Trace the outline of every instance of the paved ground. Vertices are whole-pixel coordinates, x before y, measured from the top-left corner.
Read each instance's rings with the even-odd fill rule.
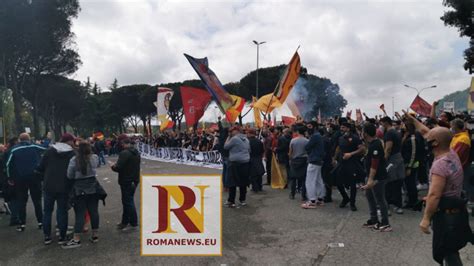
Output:
[[[419,232],[418,225],[421,213],[410,212],[392,217],[391,222],[395,231],[391,233],[379,233],[361,228],[361,224],[367,219],[367,204],[361,195],[358,200],[359,212],[336,208],[340,198],[333,203],[316,210],[302,210],[299,206],[299,200],[289,200],[286,191],[267,189],[267,193],[263,195],[249,194],[248,207],[237,209],[223,209],[223,257],[139,257],[139,232],[118,232],[113,228],[121,214],[120,196],[115,174],[104,167],[99,170],[100,180],[109,194],[106,207],[100,206],[101,230],[100,242],[95,245],[83,240],[83,247],[72,250],[63,250],[55,244],[48,246],[42,244],[42,234],[35,226],[31,204],[29,205],[27,230],[20,234],[8,225],[8,216],[0,215],[0,265],[56,265],[68,263],[70,265],[157,265],[187,265],[191,264],[208,265],[242,265],[246,264],[271,265],[407,265],[435,265],[431,258],[430,249],[431,238]],[[142,173],[176,173],[187,174],[220,172],[212,169],[147,161],[143,161]],[[468,246],[461,252],[465,265],[474,265],[474,247]],[[329,248],[328,243],[343,243],[345,247]],[[74,219],[71,211],[70,222]]]

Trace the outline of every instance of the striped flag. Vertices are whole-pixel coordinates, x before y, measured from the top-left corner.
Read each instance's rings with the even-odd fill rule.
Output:
[[[280,103],[284,103],[285,101],[299,77],[301,66],[300,58],[298,52],[295,52],[279,81],[274,91],[274,96],[278,99]]]
[[[245,104],[245,99],[242,97],[234,95],[229,95],[231,96],[233,101],[234,101],[234,105],[231,107],[225,112],[227,120],[231,123],[234,123],[242,111]]]

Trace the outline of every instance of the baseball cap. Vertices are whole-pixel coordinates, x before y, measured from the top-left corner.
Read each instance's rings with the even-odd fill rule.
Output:
[[[74,137],[75,136],[69,133],[65,133],[61,136],[60,141],[61,142],[65,143],[71,141],[75,141],[76,138]]]

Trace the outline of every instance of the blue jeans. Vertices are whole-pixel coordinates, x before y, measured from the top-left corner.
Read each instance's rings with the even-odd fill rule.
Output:
[[[136,226],[138,225],[138,221],[137,214],[134,201],[134,196],[136,188],[136,184],[122,184],[124,185],[120,185],[121,191],[121,197],[123,209],[122,219],[121,223],[122,225],[126,225],[130,224],[132,226]]]
[[[45,236],[51,236],[52,213],[54,209],[55,201],[57,204],[56,215],[57,225],[59,229],[61,239],[66,237],[68,222],[68,212],[67,208],[68,196],[66,193],[52,193],[44,192],[43,195],[44,212],[43,215],[43,231]]]
[[[99,165],[104,164],[102,165],[106,165],[105,156],[105,155],[104,151],[100,151],[98,155],[99,159]]]

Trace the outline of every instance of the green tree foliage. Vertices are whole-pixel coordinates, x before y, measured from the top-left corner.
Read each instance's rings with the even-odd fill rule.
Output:
[[[85,102],[87,91],[81,84],[79,81],[69,79],[61,76],[51,75],[42,75],[37,82],[37,89],[41,91],[37,99],[38,114],[45,121],[46,129],[51,128],[58,138],[65,130],[67,126],[72,124],[79,117],[80,117],[86,102]],[[26,95],[32,96],[32,94],[27,93]]]
[[[113,82],[109,87],[109,88],[111,91],[117,89],[119,87],[118,82],[119,81],[115,78]]]
[[[145,124],[148,118],[155,109],[153,103],[156,98],[156,93],[153,95],[151,86],[146,84],[140,84],[134,85],[123,86],[111,91],[112,95],[111,99],[112,103],[111,103],[116,109],[117,114],[125,119],[135,130],[135,132],[138,132],[138,121],[142,121],[145,129]]]
[[[0,5],[0,75],[3,79],[6,86],[12,91],[17,131],[23,131],[23,120],[21,115],[23,101],[22,94],[27,80],[31,80],[33,98],[30,102],[33,107],[34,131],[38,131],[38,110],[37,106],[40,93],[37,89],[39,76],[47,74],[66,75],[75,72],[80,62],[79,56],[73,47],[73,35],[71,31],[72,19],[77,16],[79,9],[79,4],[77,0],[57,1],[35,1],[1,0]]]
[[[461,37],[466,37],[470,38],[469,47],[464,52],[465,63],[464,66],[465,70],[469,70],[472,74],[474,71],[474,1],[470,0],[444,0],[443,5],[450,8],[441,18],[444,22],[446,26],[449,26],[458,28]]]

